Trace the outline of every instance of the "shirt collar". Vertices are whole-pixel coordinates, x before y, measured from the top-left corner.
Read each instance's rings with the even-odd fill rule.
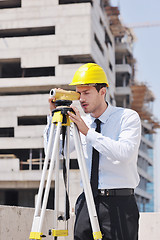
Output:
[[[112,112],[113,108],[113,106],[108,103],[107,102],[108,106],[104,112],[103,113],[98,119],[103,123],[107,122],[108,119]],[[95,120],[95,118],[90,115],[91,117],[92,124]]]

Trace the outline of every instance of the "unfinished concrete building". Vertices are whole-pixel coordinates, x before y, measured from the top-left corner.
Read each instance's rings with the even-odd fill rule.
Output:
[[[142,125],[142,135],[138,159],[138,170],[140,177],[140,182],[135,192],[138,205],[140,211],[154,211],[154,207],[153,180],[153,155],[154,141],[153,134],[156,133],[155,129],[160,127],[159,122],[154,119],[152,112],[151,103],[153,104],[154,99],[153,94],[148,88],[145,84],[140,84],[135,81],[135,65],[136,61],[133,55],[133,47],[135,36],[131,29],[125,27],[118,17],[120,13],[118,7],[112,7],[109,0],[104,1],[104,6],[110,22],[110,27],[113,35],[115,39],[115,55],[116,77],[116,88],[115,95],[116,105],[123,107],[131,108],[135,110],[139,113],[141,119]]]
[[[97,1],[41,0],[20,0],[18,1],[0,1],[0,20],[1,24],[0,29],[0,96],[0,160],[1,164],[0,185],[0,204],[4,204],[33,207],[41,176],[44,157],[43,144],[43,132],[46,122],[46,117],[49,112],[48,98],[50,89],[56,87],[61,87],[66,90],[76,70],[83,64],[87,62],[95,62],[102,66],[107,74],[110,85],[110,90],[107,97],[114,104],[115,78],[115,71],[114,40],[110,30],[108,21],[102,10],[101,2]],[[70,178],[72,182],[71,194],[74,200],[81,191],[79,185],[79,170],[71,170]],[[54,183],[49,200],[49,206],[53,204],[52,203]],[[72,155],[71,168],[75,168],[74,160],[76,157]]]
[[[154,211],[154,180],[153,182],[154,155],[153,151],[154,149],[154,134],[156,133],[156,129],[160,127],[158,120],[156,120],[152,112],[153,107],[153,103],[155,99],[154,95],[150,89],[148,88],[146,84],[140,83],[142,84],[138,83],[135,82],[131,87],[132,93],[132,99],[131,108],[137,111],[139,114],[141,118],[142,126],[142,135],[140,147],[139,151],[138,164],[138,168],[140,173],[141,179],[139,186],[137,199],[139,203],[139,207],[141,211],[147,211],[151,212]]]

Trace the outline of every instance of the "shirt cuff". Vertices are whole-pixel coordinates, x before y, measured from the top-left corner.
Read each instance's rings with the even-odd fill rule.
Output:
[[[99,134],[99,133],[95,131],[95,129],[90,128],[88,131],[87,135],[86,135],[88,143],[92,145],[93,147],[95,145],[97,138]]]
[[[50,124],[52,119],[52,116],[48,115],[47,116],[47,124]]]

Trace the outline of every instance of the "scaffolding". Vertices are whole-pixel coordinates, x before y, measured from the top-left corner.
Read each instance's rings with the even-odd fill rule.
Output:
[[[150,133],[156,133],[155,130],[155,129],[160,128],[160,124],[156,118],[154,116],[150,107],[150,103],[152,103],[155,99],[154,95],[150,89],[148,88],[146,84],[142,83],[138,83],[131,86],[132,95],[132,99],[131,108],[137,112],[138,112],[139,115],[141,119],[152,125],[152,130],[151,128]]]

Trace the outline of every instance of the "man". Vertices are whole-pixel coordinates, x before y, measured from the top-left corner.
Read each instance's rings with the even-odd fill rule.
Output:
[[[101,231],[103,236],[103,240],[138,240],[138,226],[139,214],[134,195],[134,190],[139,182],[139,177],[137,171],[137,158],[141,135],[141,123],[138,115],[134,110],[114,107],[105,101],[106,92],[106,87],[108,87],[108,82],[105,74],[102,68],[96,64],[92,63],[88,63],[80,67],[74,75],[71,85],[76,85],[76,90],[80,95],[80,103],[85,113],[89,114],[83,120],[77,108],[73,107],[75,113],[67,112],[71,119],[77,126],[81,134],[88,169],[96,208]],[[93,240],[93,237],[84,192],[77,198],[76,209],[76,217],[74,233],[74,240]],[[54,107],[50,100],[50,108]],[[98,168],[97,174],[95,169]]]

